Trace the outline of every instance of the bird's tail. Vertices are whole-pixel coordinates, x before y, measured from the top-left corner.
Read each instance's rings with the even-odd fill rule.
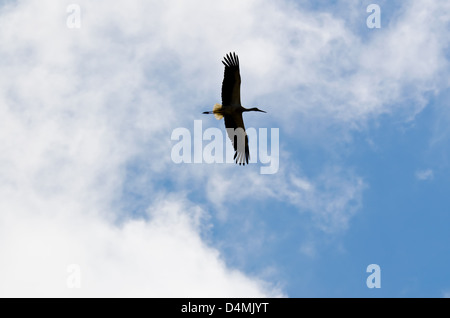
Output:
[[[213,113],[216,119],[219,120],[223,118],[223,116],[221,112],[219,111],[222,109],[222,105],[218,104],[215,104],[213,107]]]

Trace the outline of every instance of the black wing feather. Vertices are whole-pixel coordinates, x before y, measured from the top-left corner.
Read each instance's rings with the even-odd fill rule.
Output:
[[[226,107],[230,105],[240,105],[240,87],[241,81],[239,67],[239,59],[235,53],[228,53],[224,58],[222,62],[225,66],[224,74],[224,78],[222,84],[222,106]]]
[[[248,143],[248,137],[245,131],[245,127],[244,127],[241,114],[240,120],[240,124],[237,122],[235,117],[227,114],[224,118],[226,130],[235,151],[234,158],[236,164],[243,165],[248,164],[249,159],[250,157]],[[244,149],[238,145],[242,145],[242,140],[244,143]],[[236,130],[236,128],[240,128],[243,130]],[[229,130],[232,129],[232,131]]]

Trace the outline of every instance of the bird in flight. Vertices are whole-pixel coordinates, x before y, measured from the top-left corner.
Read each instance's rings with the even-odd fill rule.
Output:
[[[225,66],[224,77],[222,84],[222,90],[221,94],[222,100],[222,105],[218,104],[215,104],[212,111],[203,112],[203,114],[213,114],[219,120],[224,118],[226,130],[235,150],[234,159],[236,164],[243,165],[248,164],[249,159],[250,157],[248,143],[248,137],[245,130],[242,113],[251,111],[266,112],[256,108],[245,108],[241,105],[240,96],[240,87],[241,81],[239,67],[239,60],[237,55],[233,52],[226,55],[222,62]]]

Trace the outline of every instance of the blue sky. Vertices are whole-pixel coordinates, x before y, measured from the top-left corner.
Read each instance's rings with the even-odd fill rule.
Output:
[[[0,23],[0,72],[5,75],[0,80],[0,255],[0,296],[75,297],[109,296],[174,297],[450,297],[449,201],[448,197],[449,173],[449,50],[450,6],[444,1],[281,1],[170,1],[85,1],[58,3],[25,1],[0,1]],[[202,120],[203,129],[217,127],[223,131],[223,122],[202,114],[219,101],[223,72],[222,57],[231,50],[238,53],[241,65],[241,99],[245,107],[261,107],[267,114],[245,113],[246,128],[279,128],[279,170],[273,174],[260,174],[261,162],[242,167],[232,164],[175,164],[171,157],[173,130],[186,127],[193,135],[194,120]],[[374,3],[381,8],[381,29],[367,28],[367,5]],[[377,263],[381,269],[381,288],[368,289],[366,267]],[[80,10],[80,28],[70,28],[73,12],[66,9],[73,2]],[[250,141],[253,154],[258,149]]]

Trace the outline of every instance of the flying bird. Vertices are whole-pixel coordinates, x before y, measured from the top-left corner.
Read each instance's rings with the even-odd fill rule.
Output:
[[[248,164],[249,159],[250,157],[248,143],[248,137],[246,133],[242,113],[246,112],[254,111],[267,113],[266,112],[255,107],[247,109],[241,105],[240,94],[240,87],[241,81],[238,56],[234,52],[226,55],[222,62],[225,66],[224,73],[224,78],[222,84],[222,90],[221,94],[222,100],[222,105],[218,104],[215,104],[212,111],[203,112],[203,114],[213,114],[219,120],[224,118],[225,126],[229,137],[233,145],[235,151],[234,158],[236,164],[243,165]]]

